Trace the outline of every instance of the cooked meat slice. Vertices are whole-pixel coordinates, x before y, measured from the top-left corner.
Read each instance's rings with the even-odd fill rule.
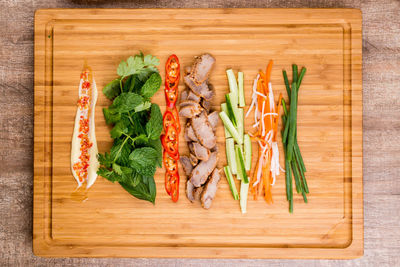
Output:
[[[196,156],[194,154],[190,153],[190,157],[189,158],[192,165],[193,167],[194,165],[194,167],[198,165],[198,160]]]
[[[200,101],[201,106],[205,109],[207,113],[210,111],[211,105],[211,101],[207,100],[203,98],[202,97],[201,103]]]
[[[184,71],[186,75],[191,73],[192,67],[190,66],[186,66],[184,69]]]
[[[217,145],[214,147],[209,151],[214,152],[218,152],[218,146]]]
[[[201,186],[199,187],[195,187],[193,191],[193,196],[194,200],[199,201],[200,201],[201,197],[201,193],[203,192],[204,188],[205,187]]]
[[[180,101],[179,105],[181,108],[187,106],[197,106],[195,107],[200,109],[202,108],[200,104],[198,102],[191,100],[185,100],[181,102]]]
[[[186,195],[188,199],[192,202],[196,201],[195,200],[194,193],[195,193],[195,189],[196,189],[189,179],[188,179],[186,183]]]
[[[198,104],[196,105],[187,105],[183,107],[180,108],[179,115],[186,118],[193,118],[193,117],[198,115],[202,112],[203,108]]]
[[[186,141],[193,141],[197,142],[199,141],[196,136],[190,123],[187,123],[185,129],[185,139],[187,135],[188,140],[187,138]]]
[[[213,152],[207,161],[201,161],[193,170],[190,179],[192,183],[195,187],[198,187],[205,183],[208,177],[212,172],[215,168],[217,163],[218,158],[216,152]]]
[[[191,76],[193,77],[196,84],[200,84],[207,80],[207,79],[212,68],[215,62],[215,58],[213,57],[209,54],[204,54],[199,57],[196,58],[195,62],[191,71]]]
[[[189,157],[185,156],[180,156],[180,161],[182,165],[184,171],[187,177],[190,176],[191,173],[193,169],[193,165],[192,165],[190,160]]]
[[[216,194],[217,190],[217,186],[220,179],[220,175],[218,170],[219,169],[215,168],[210,178],[205,185],[203,191],[201,195],[201,203],[203,208],[208,209],[211,207],[212,201],[214,198]]]
[[[203,146],[209,149],[213,148],[216,144],[216,137],[213,131],[213,129],[211,125],[208,120],[207,115],[203,111],[200,115],[192,118],[192,126],[195,134],[197,138]]]
[[[208,116],[208,120],[212,128],[215,130],[217,126],[219,119],[219,115],[217,111],[215,111],[211,113]]]
[[[187,98],[188,100],[192,100],[197,102],[198,103],[200,102],[201,98],[190,90],[189,91]]]
[[[197,157],[194,152],[193,142],[189,142],[187,143],[190,153]]]
[[[211,99],[212,98],[214,94],[212,90],[210,90],[206,82],[203,83],[199,85],[195,84],[195,83],[192,78],[188,75],[184,76],[184,81],[187,86],[192,90],[192,92],[198,96],[199,96],[203,97],[207,99]]]
[[[187,90],[183,90],[180,96],[180,100],[183,101],[188,99],[188,95],[189,91]]]
[[[209,159],[210,154],[210,150],[209,150],[203,146],[199,143],[197,142],[192,142],[191,145],[192,153],[200,160],[205,161]]]

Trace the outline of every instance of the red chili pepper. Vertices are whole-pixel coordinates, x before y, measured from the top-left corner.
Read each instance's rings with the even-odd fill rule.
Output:
[[[172,107],[174,108],[168,108],[167,110],[171,112],[174,116],[175,120],[175,125],[178,132],[179,134],[181,130],[179,116],[179,114],[176,107]]]
[[[173,178],[170,183],[171,185],[171,198],[173,202],[177,202],[179,198],[179,180],[180,182],[179,174],[177,171],[174,175],[173,173]]]
[[[172,178],[173,174],[170,173],[166,171],[165,174],[165,189],[169,196],[170,194],[171,196],[172,186],[170,181]]]
[[[165,67],[166,73],[166,81],[168,81],[168,83],[173,83],[178,80],[179,80],[180,74],[180,66],[179,61],[176,55],[173,54],[167,59]]]
[[[163,126],[165,133],[168,128],[168,127],[172,125],[174,126],[176,123],[176,121],[173,113],[169,110],[168,110],[164,113],[163,120]]]
[[[177,141],[178,143],[178,138],[179,138],[177,130],[175,127],[176,126],[170,125],[167,129],[165,135],[166,141]]]
[[[166,87],[165,91],[165,95],[167,104],[167,107],[172,108],[174,108],[178,97],[177,96],[177,90],[168,90]]]
[[[178,170],[178,164],[177,159],[175,159],[171,156],[164,150],[163,157],[164,165],[166,169],[167,172],[172,173],[177,172]]]
[[[169,154],[169,156],[176,160],[179,160],[178,141],[177,139],[175,140],[168,140],[167,136],[166,135],[162,135],[161,137],[161,141],[165,151]]]
[[[180,77],[180,66],[179,61],[176,55],[171,55],[168,59],[165,65],[165,94],[167,105],[167,110],[164,115],[163,120],[163,125],[165,134],[161,136],[162,144],[164,149],[163,158],[164,165],[166,169],[165,180],[165,186],[166,192],[170,195],[173,202],[177,202],[179,197],[179,175],[178,171],[179,149],[179,135],[181,128],[180,129],[179,115],[175,105],[178,97],[178,88]]]

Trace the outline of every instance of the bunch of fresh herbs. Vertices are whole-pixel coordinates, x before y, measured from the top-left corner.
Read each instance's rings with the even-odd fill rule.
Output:
[[[157,68],[159,61],[156,57],[149,55],[144,56],[142,53],[121,62],[117,70],[118,78],[112,81],[103,88],[103,92],[107,98],[113,101],[111,105],[103,110],[106,123],[113,126],[110,135],[114,139],[114,143],[109,152],[97,155],[101,166],[98,170],[97,174],[113,182],[117,181],[124,189],[137,198],[155,203],[156,191],[154,176],[157,167],[162,167],[162,148],[160,140],[160,136],[162,129],[162,115],[158,105],[150,102],[150,98],[159,90],[162,80]]]

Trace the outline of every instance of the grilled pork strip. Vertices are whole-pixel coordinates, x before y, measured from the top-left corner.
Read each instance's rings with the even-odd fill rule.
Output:
[[[192,126],[195,134],[197,138],[202,145],[208,149],[212,149],[216,144],[216,137],[215,135],[212,127],[205,112],[203,112],[198,116],[196,116],[192,118]]]
[[[196,84],[200,84],[204,82],[208,79],[209,74],[215,62],[215,58],[209,54],[204,54],[196,58],[193,68],[191,70],[191,76]]]
[[[214,198],[216,194],[217,190],[217,186],[220,179],[220,175],[218,170],[216,167],[205,185],[203,191],[201,195],[201,203],[203,208],[208,209],[211,207],[212,201]]]
[[[216,152],[213,152],[207,161],[201,161],[193,170],[190,179],[192,183],[195,187],[198,187],[205,183],[208,177],[212,172],[215,168],[217,164],[218,157]]]

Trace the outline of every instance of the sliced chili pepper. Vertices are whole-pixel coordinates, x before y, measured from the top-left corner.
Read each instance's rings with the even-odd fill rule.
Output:
[[[167,110],[171,112],[172,112],[173,116],[174,114],[175,122],[176,122],[175,125],[178,132],[179,134],[181,130],[179,116],[179,114],[176,107],[172,107],[174,108],[168,108]]]
[[[171,55],[168,59],[165,66],[166,75],[165,76],[165,94],[167,105],[167,110],[163,118],[163,125],[165,134],[160,137],[164,148],[163,159],[166,170],[165,179],[165,188],[168,194],[170,195],[173,202],[177,202],[179,197],[179,178],[178,167],[179,153],[178,149],[179,145],[179,135],[181,128],[180,129],[179,115],[175,105],[178,97],[178,88],[180,76],[180,66],[179,61],[176,55]]]
[[[172,125],[175,126],[176,122],[174,115],[171,111],[167,110],[164,114],[163,119],[163,127],[165,132],[168,128],[168,127]]]
[[[177,80],[179,80],[180,72],[180,66],[179,61],[176,55],[173,54],[167,59],[165,67],[166,73],[166,81],[170,82],[168,83],[173,83]]]
[[[172,108],[174,108],[177,100],[178,96],[177,90],[167,90],[167,87],[165,90],[165,94],[167,105],[167,107]]]
[[[166,135],[162,135],[161,138],[162,145],[164,149],[169,155],[171,157],[176,160],[179,160],[178,141],[176,140],[168,140]]]
[[[180,182],[179,174],[177,171],[174,175],[173,173],[173,180],[172,178],[170,182],[171,186],[171,198],[173,202],[177,202],[179,198],[179,180]]]
[[[167,129],[165,135],[166,141],[177,141],[178,143],[178,138],[179,138],[177,130],[175,126],[174,125],[170,125]]]
[[[167,172],[172,173],[177,172],[178,170],[177,160],[172,157],[164,150],[163,157],[164,165],[166,169]]]
[[[170,195],[171,195],[172,188],[171,179],[173,179],[173,174],[169,172],[165,172],[165,189],[169,196]]]

